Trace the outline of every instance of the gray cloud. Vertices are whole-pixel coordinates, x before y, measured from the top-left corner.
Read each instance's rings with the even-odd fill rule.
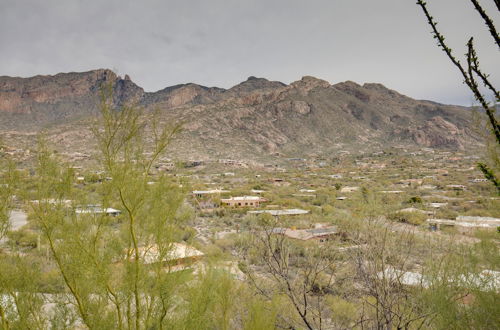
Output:
[[[211,86],[229,87],[240,82],[251,74],[289,83],[305,75],[313,75],[334,83],[347,80],[359,82],[380,82],[409,96],[451,103],[470,105],[473,101],[467,89],[462,85],[460,76],[436,46],[423,16],[413,0],[316,0],[312,1],[294,0],[148,0],[140,1],[118,0],[0,0],[0,75],[25,76],[102,68],[114,68],[121,74],[129,74],[135,82],[151,92],[177,83],[194,82]],[[429,0],[429,5],[457,55],[465,53],[465,43],[470,35],[476,36],[481,62],[498,85],[500,78],[499,54],[480,19],[467,0]],[[499,16],[490,0],[483,4],[489,8],[498,22]]]

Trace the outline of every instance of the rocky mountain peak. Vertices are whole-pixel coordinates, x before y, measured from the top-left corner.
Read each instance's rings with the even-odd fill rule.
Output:
[[[329,82],[312,76],[304,76],[298,81],[293,82],[293,83],[289,85],[293,88],[299,89],[305,92],[306,92],[314,88],[328,88],[331,86]]]
[[[281,88],[287,85],[278,81],[270,81],[264,78],[259,78],[254,76],[250,76],[247,80],[233,87],[228,90],[231,94],[235,94],[239,96],[243,94],[252,93],[256,91],[263,90],[269,90]]]
[[[357,83],[353,81],[348,80],[348,81],[343,82],[333,85],[335,88],[343,90],[352,89],[357,89],[363,87]]]

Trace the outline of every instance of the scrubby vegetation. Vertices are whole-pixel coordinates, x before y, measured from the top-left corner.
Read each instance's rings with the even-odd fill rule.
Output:
[[[461,232],[457,229],[429,232],[427,219],[445,219],[453,221],[459,216],[498,216],[500,209],[494,186],[473,180],[481,175],[466,154],[435,151],[394,149],[359,155],[347,153],[332,156],[335,160],[293,160],[278,158],[276,166],[240,166],[215,162],[162,169],[154,165],[165,161],[169,142],[178,128],[161,123],[128,107],[115,112],[103,98],[101,119],[94,128],[99,166],[76,169],[53,152],[42,136],[32,164],[18,164],[5,153],[1,153],[0,186],[0,325],[5,329],[55,328],[126,329],[303,329],[422,329],[495,329],[500,323],[499,297],[500,263],[498,251],[499,235],[496,228]],[[222,199],[248,195],[263,198],[262,204],[255,208],[222,206]],[[27,216],[16,220],[11,210]],[[154,147],[146,150],[144,140],[149,140]],[[293,208],[295,214],[275,213]],[[255,210],[273,212],[260,214],[248,213]]]

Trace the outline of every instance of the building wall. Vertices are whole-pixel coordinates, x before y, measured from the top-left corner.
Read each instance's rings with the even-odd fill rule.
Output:
[[[260,205],[260,201],[230,201],[226,202],[223,202],[226,206],[238,208],[239,207],[259,207]]]

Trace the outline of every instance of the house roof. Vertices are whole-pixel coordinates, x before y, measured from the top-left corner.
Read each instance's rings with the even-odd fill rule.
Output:
[[[207,194],[211,194],[226,193],[230,191],[219,189],[214,189],[212,190],[196,190],[192,192],[192,194],[199,195]]]
[[[448,219],[427,219],[427,223],[434,224],[439,224],[446,225],[463,227],[478,228],[495,228],[500,226],[500,219],[490,218],[491,220],[475,221],[471,219],[467,221],[464,219],[460,219],[458,216],[456,220]],[[467,216],[463,218],[468,218]]]
[[[121,213],[121,211],[113,208],[107,208],[103,209],[102,207],[93,205],[89,205],[85,207],[80,207],[76,208],[75,213],[80,214],[99,214],[103,213],[110,214]]]
[[[462,286],[470,288],[476,288],[482,291],[487,291],[500,289],[500,272],[486,269],[481,271],[480,273],[475,273],[463,274],[453,279],[446,279],[452,283],[456,283]],[[420,285],[425,288],[429,288],[432,282],[430,280],[420,273],[400,270],[388,265],[383,272],[379,272],[376,276],[380,279],[385,279],[391,281],[398,281],[402,284],[410,286],[416,286]]]
[[[307,240],[319,237],[327,236],[336,234],[338,231],[336,226],[331,226],[327,227],[310,229],[299,229],[277,228],[273,228],[272,233],[275,234],[281,234],[286,236],[290,238],[302,240]]]
[[[268,210],[250,211],[247,213],[252,214],[257,214],[268,213],[274,216],[285,215],[300,215],[307,214],[311,211],[299,209],[284,209],[282,210]]]
[[[163,258],[161,258],[159,249],[157,245],[153,245],[146,247],[140,247],[139,249],[140,257],[143,261],[143,263],[148,264],[154,263],[162,261],[171,261],[194,257],[200,256],[204,256],[204,253],[191,246],[181,243],[177,243],[175,242],[170,245]]]
[[[262,197],[258,196],[239,196],[235,197],[231,197],[227,199],[222,199],[223,202],[236,201],[264,201],[264,199]]]

